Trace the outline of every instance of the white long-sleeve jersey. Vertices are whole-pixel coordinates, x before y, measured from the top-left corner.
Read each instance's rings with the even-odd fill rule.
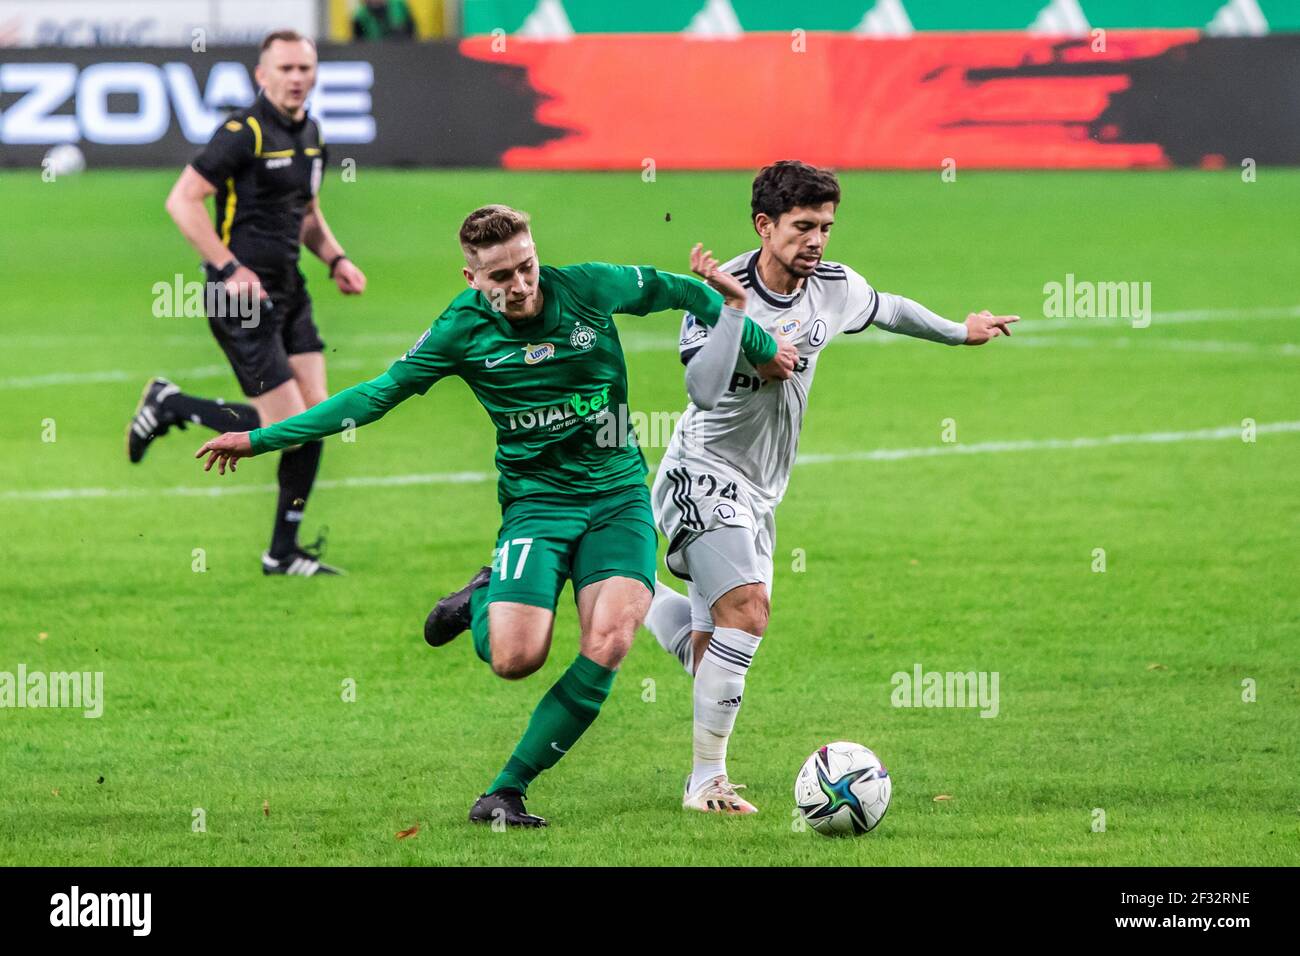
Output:
[[[673,433],[660,470],[681,466],[691,469],[711,469],[743,483],[756,506],[773,509],[785,493],[795,456],[812,381],[821,352],[836,334],[859,334],[874,325],[891,331],[955,345],[965,342],[966,326],[941,318],[908,298],[875,291],[863,277],[845,265],[824,260],[793,295],[782,295],[764,287],[757,269],[759,250],[752,250],[725,263],[723,270],[738,277],[749,293],[746,314],[770,333],[793,342],[800,356],[789,380],[763,383],[752,364],[741,354],[721,399],[708,411],[690,403]],[[679,346],[683,364],[688,363],[709,337],[709,329],[689,314],[684,316]]]

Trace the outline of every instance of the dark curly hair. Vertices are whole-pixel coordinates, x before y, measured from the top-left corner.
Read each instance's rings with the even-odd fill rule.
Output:
[[[796,160],[782,160],[762,168],[753,181],[751,207],[752,219],[762,212],[775,222],[783,214],[797,207],[818,206],[830,201],[838,205],[841,195],[837,177],[832,171],[812,166]]]

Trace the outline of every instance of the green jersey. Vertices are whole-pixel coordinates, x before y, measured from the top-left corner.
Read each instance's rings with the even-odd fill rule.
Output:
[[[557,268],[542,266],[539,279],[543,303],[539,316],[517,323],[493,308],[480,292],[470,289],[459,295],[415,344],[381,376],[344,391],[298,416],[250,433],[255,454],[340,432],[349,420],[359,426],[375,420],[403,399],[425,392],[440,379],[453,374],[464,379],[492,420],[497,440],[498,495],[502,503],[533,494],[598,494],[643,483],[647,469],[634,434],[618,427],[627,421],[627,369],[613,314],[643,315],[669,309],[689,311],[709,327],[717,322],[723,300],[719,294],[700,281],[649,267],[591,263]],[[747,318],[741,349],[755,365],[771,360],[777,350],[774,338]]]

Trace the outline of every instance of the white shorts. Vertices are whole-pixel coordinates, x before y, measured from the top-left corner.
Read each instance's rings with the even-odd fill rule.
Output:
[[[711,465],[666,461],[661,464],[650,495],[656,524],[669,542],[665,562],[670,572],[688,582],[693,630],[708,632],[714,630],[711,608],[723,594],[744,584],[763,583],[771,596],[775,539],[774,508],[764,506],[742,480]]]

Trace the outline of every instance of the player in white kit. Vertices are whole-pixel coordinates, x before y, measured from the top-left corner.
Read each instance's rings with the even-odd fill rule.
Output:
[[[694,761],[682,801],[685,808],[720,813],[755,813],[758,808],[738,795],[726,772],[726,748],[744,695],[745,677],[767,625],[773,570],[776,508],[785,493],[815,370],[822,350],[836,335],[861,333],[872,327],[950,345],[979,345],[1010,330],[1017,317],[972,312],[963,323],[950,322],[909,299],[875,290],[852,268],[822,259],[841,193],[834,173],[794,161],[781,161],[761,170],[753,183],[752,217],[762,245],[727,262],[719,269],[736,277],[748,292],[747,315],[796,352],[792,375],[784,381],[752,366],[732,343],[687,314],[679,343],[691,401],[675,429],[655,479],[651,498],[657,524],[669,542],[666,564],[673,574],[687,581],[687,597],[658,581],[646,623],[664,648],[677,656],[694,681]],[[734,367],[731,376],[710,374],[720,362]]]

